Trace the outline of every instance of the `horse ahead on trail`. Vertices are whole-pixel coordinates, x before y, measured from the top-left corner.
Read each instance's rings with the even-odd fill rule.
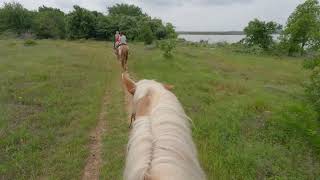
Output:
[[[127,68],[128,55],[129,49],[127,43],[126,37],[124,33],[122,32],[119,34],[117,30],[115,37],[115,41],[114,45],[115,53],[117,56],[118,61],[122,62],[121,63],[122,69],[125,71],[127,71],[128,67]]]
[[[121,66],[124,71],[127,71],[128,69],[127,63],[128,59],[129,49],[127,44],[122,44],[124,45],[120,45],[118,48],[118,59],[121,63]]]
[[[133,96],[132,108],[133,110],[132,126],[127,149],[126,165],[124,175],[124,180],[202,180],[206,179],[205,175],[201,168],[197,158],[197,152],[191,136],[190,121],[176,97],[170,90],[172,86],[162,84],[152,80],[142,80],[136,83],[129,78],[128,74],[122,74],[122,80],[127,89]]]

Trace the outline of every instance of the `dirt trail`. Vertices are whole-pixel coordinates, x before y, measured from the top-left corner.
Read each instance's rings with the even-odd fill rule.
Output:
[[[89,149],[90,151],[88,159],[87,159],[82,178],[82,180],[98,180],[99,178],[101,165],[102,165],[101,153],[102,149],[102,140],[104,132],[106,131],[107,125],[106,118],[107,120],[107,109],[110,92],[107,89],[104,95],[103,101],[101,109],[99,116],[98,122],[96,126],[90,133],[90,142]],[[125,100],[125,108],[128,113],[128,124],[130,124],[130,119],[132,110],[131,106],[132,100],[132,95],[127,91],[125,86],[121,83],[124,94]],[[121,77],[119,81],[122,81]]]
[[[86,164],[82,178],[84,180],[98,180],[99,178],[102,159],[101,161],[102,140],[103,134],[106,130],[107,121],[106,123],[107,115],[107,108],[109,96],[109,93],[107,89],[106,91],[103,100],[102,106],[101,109],[99,116],[98,122],[96,126],[92,131],[90,134],[90,146],[89,144],[90,153],[88,158],[86,162]]]

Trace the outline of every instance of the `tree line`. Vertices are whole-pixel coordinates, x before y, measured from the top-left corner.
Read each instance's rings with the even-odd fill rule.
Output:
[[[37,11],[31,11],[25,8],[20,3],[14,2],[4,4],[0,9],[0,33],[14,33],[18,35],[22,35],[27,33],[36,36],[36,38],[43,39],[51,38],[56,39],[81,39],[83,38],[88,39],[90,38],[98,40],[113,40],[116,30],[125,32],[129,40],[134,41],[143,41],[149,44],[156,40],[175,38],[177,37],[174,27],[171,23],[164,24],[161,19],[152,18],[141,10],[142,9],[134,5],[122,4],[118,4],[107,8],[107,14],[95,11],[91,11],[77,5],[73,6],[73,11],[66,13],[57,8],[47,7],[45,6],[39,7]]]
[[[257,46],[261,48],[266,51],[274,49],[280,50],[289,55],[295,55],[297,54],[304,55],[306,51],[317,51],[320,47],[320,6],[318,0],[306,0],[305,2],[297,6],[296,10],[288,17],[287,24],[283,27],[275,22],[267,22],[256,19],[250,22],[244,30],[246,37],[243,41],[243,43],[250,47]],[[274,41],[272,35],[276,33],[280,33],[279,43]]]

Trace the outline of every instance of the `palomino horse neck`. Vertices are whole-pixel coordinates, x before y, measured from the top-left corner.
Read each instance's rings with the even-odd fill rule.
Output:
[[[205,176],[198,162],[196,149],[192,139],[189,119],[186,115],[181,105],[174,94],[167,90],[164,85],[155,81],[147,80],[143,80],[133,84],[124,80],[124,82],[132,94],[134,94],[133,101],[133,108],[136,113],[136,119],[133,124],[129,139],[126,164],[124,175],[124,179],[129,180],[144,180],[142,179],[155,180],[161,179],[170,180],[204,180]]]

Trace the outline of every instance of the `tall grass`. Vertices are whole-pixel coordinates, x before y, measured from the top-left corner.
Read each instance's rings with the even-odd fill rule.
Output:
[[[315,179],[320,176],[319,145],[320,136],[319,131],[319,123],[316,119],[316,114],[304,99],[304,91],[302,85],[307,79],[307,72],[301,68],[302,60],[297,58],[286,58],[272,57],[265,55],[250,55],[237,53],[225,48],[189,47],[179,47],[173,59],[167,60],[161,56],[161,52],[157,50],[147,51],[138,45],[132,49],[133,53],[131,57],[129,67],[140,79],[147,78],[173,84],[175,88],[174,93],[177,95],[194,122],[193,135],[197,145],[202,165],[208,175],[208,179]]]

